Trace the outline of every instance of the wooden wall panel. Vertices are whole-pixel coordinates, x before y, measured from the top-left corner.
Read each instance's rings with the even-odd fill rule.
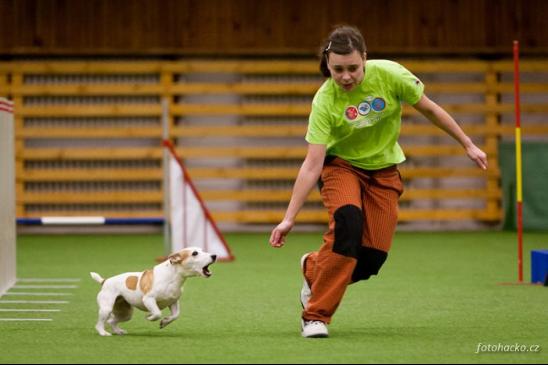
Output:
[[[156,55],[209,54],[314,54],[318,45],[334,24],[343,23],[355,24],[363,31],[370,51],[379,54],[454,54],[475,55],[508,54],[513,39],[520,39],[522,54],[548,54],[548,29],[545,25],[543,15],[548,12],[548,1],[538,0],[351,0],[342,1],[320,0],[123,0],[0,0],[0,55],[109,54],[151,54]]]
[[[272,224],[282,219],[298,169],[306,152],[305,134],[311,99],[323,79],[318,73],[315,61],[240,60],[229,58],[213,60],[143,61],[34,61],[0,62],[0,86],[15,103],[15,128],[17,216],[21,218],[52,216],[161,217],[163,204],[162,186],[161,97],[167,97],[168,134],[189,167],[191,175],[214,216],[219,222]],[[513,70],[512,61],[440,60],[401,60],[403,65],[425,81],[427,93],[459,121],[464,130],[488,155],[489,170],[478,169],[464,154],[462,147],[408,106],[404,106],[400,142],[408,159],[401,169],[406,188],[401,200],[400,221],[436,220],[436,227],[443,220],[454,229],[454,221],[500,223],[503,213],[498,146],[500,139],[512,139],[514,134],[512,83],[508,76]],[[519,66],[522,73],[522,133],[525,139],[548,139],[548,83],[542,82],[548,75],[548,62],[524,60]],[[318,192],[312,192],[299,218],[305,222],[323,222],[326,217]],[[209,73],[207,80],[195,77]]]

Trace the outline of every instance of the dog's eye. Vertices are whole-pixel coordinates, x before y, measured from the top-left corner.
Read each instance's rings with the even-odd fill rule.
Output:
[[[193,251],[192,254],[192,256],[197,256],[198,254],[198,252],[197,251]]]

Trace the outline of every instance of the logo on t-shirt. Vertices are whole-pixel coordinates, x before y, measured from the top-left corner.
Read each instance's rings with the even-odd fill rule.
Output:
[[[358,111],[360,115],[366,115],[370,112],[371,108],[370,104],[366,101],[364,101],[358,105]]]
[[[345,110],[345,115],[346,119],[350,121],[354,121],[358,116],[358,108],[357,108],[354,106],[348,106]]]
[[[383,98],[377,97],[371,102],[371,107],[375,112],[379,112],[385,109],[386,105],[385,101]]]
[[[344,117],[348,123],[349,121],[353,128],[361,128],[371,126],[375,124],[381,120],[383,116],[383,112],[387,106],[384,98],[380,97],[368,96],[361,101],[357,106],[351,105],[346,107],[344,111]],[[371,113],[372,109],[375,113]]]

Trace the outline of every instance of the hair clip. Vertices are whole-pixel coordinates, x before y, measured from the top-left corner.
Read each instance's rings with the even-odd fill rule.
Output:
[[[332,41],[330,41],[328,45],[324,50],[324,52],[323,50],[324,54],[327,54],[329,51],[331,47],[332,43]]]

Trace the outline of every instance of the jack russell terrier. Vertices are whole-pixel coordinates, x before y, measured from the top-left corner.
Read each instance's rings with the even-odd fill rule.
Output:
[[[180,313],[179,300],[181,296],[185,279],[194,276],[210,277],[209,265],[213,264],[216,260],[216,255],[208,253],[197,247],[189,247],[170,255],[166,260],[150,269],[142,272],[134,272],[124,273],[104,280],[99,274],[91,271],[91,277],[103,286],[97,296],[97,301],[99,308],[98,320],[95,327],[100,336],[112,336],[105,329],[105,322],[109,324],[115,334],[122,335],[128,333],[119,327],[118,323],[130,320],[133,312],[133,306],[150,314],[145,318],[151,321],[155,321],[161,318],[163,308],[169,307],[171,315],[164,317],[160,322],[160,328],[163,328],[178,318]]]

